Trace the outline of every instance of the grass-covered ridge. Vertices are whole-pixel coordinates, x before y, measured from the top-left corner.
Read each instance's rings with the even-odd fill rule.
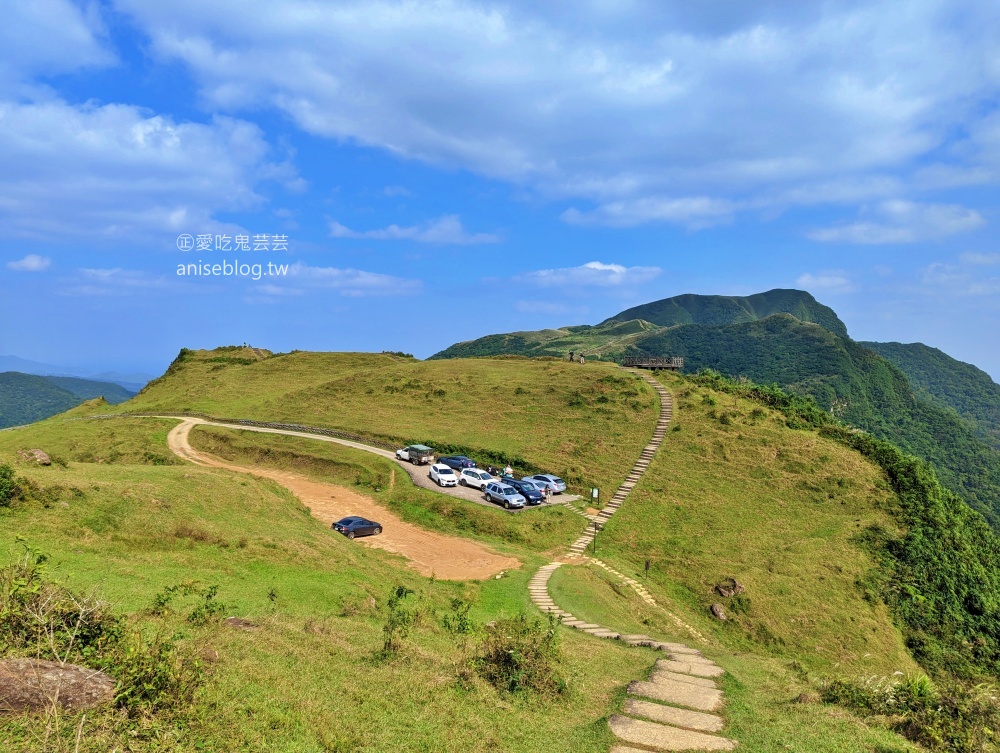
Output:
[[[60,720],[66,736],[61,749],[53,739],[44,747],[29,717],[0,718],[0,750],[73,750],[77,724],[83,727],[81,750],[234,751],[253,749],[288,751],[390,750],[491,751],[607,751],[611,739],[602,718],[616,709],[622,686],[652,662],[649,655],[566,631],[559,632],[559,676],[567,685],[557,696],[499,692],[475,670],[483,624],[530,609],[525,586],[532,567],[545,561],[525,548],[515,550],[530,565],[495,581],[459,583],[429,580],[407,570],[400,558],[333,534],[280,486],[242,474],[182,465],[145,465],[138,458],[158,448],[159,421],[118,420],[73,421],[75,453],[98,455],[113,423],[115,443],[135,445],[112,462],[79,462],[41,468],[18,457],[17,448],[47,446],[62,421],[53,418],[48,424],[0,434],[0,463],[10,463],[31,492],[9,508],[0,507],[3,554],[19,552],[15,534],[48,555],[50,576],[78,593],[99,592],[120,615],[152,632],[180,633],[179,646],[193,657],[211,650],[219,659],[204,662],[205,675],[189,706],[178,716],[150,712],[123,726],[112,711],[72,715]],[[397,652],[383,656],[389,595],[399,585],[411,591],[402,605],[410,623]],[[260,625],[253,632],[223,628],[215,618],[201,625],[188,619],[211,586],[226,610],[215,617],[238,615]],[[445,626],[464,604],[474,632],[462,633]],[[164,614],[154,607],[172,587],[188,585],[199,592],[177,589]],[[350,456],[339,468],[350,485],[359,467]],[[320,475],[335,468],[315,461]],[[497,509],[499,521],[511,518]]]
[[[508,458],[516,468],[519,461],[557,473],[577,488],[617,486],[646,442],[656,422],[658,404],[652,389],[637,377],[608,364],[586,365],[517,359],[455,362],[424,362],[388,355],[353,353],[294,353],[257,360],[229,351],[186,351],[172,364],[168,372],[119,409],[128,411],[201,412],[220,417],[297,423],[353,432],[374,439],[403,444],[421,441],[443,451]]]

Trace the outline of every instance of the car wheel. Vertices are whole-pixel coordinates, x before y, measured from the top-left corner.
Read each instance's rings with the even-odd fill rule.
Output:
[[[354,539],[355,537],[355,532],[353,531],[348,531],[345,536],[349,539]]]
[[[463,478],[459,480],[459,484],[463,486],[467,486],[467,483],[465,479]]]
[[[504,503],[504,507],[509,510],[511,506],[511,504],[509,500],[505,500]]]
[[[381,533],[382,531],[382,527],[380,526],[376,526],[373,532],[373,535],[377,535]]]

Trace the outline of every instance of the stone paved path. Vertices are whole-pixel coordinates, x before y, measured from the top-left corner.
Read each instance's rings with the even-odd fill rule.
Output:
[[[620,742],[609,753],[649,753],[653,751],[724,751],[736,749],[737,742],[716,734],[724,729],[724,720],[715,714],[723,705],[723,695],[714,678],[724,675],[724,670],[697,650],[683,644],[664,642],[647,635],[623,634],[598,624],[588,622],[559,607],[548,593],[548,583],[552,573],[566,563],[556,560],[540,568],[529,582],[529,597],[541,611],[555,615],[563,624],[599,638],[619,640],[629,645],[650,647],[664,652],[667,658],[656,661],[648,679],[629,683],[623,714],[614,714],[609,719],[610,730]],[[642,584],[614,570],[604,563],[584,556],[587,546],[592,544],[598,528],[614,514],[640,479],[665,436],[672,412],[672,399],[666,389],[646,374],[640,375],[657,390],[661,405],[660,415],[651,441],[644,449],[638,461],[606,507],[596,516],[585,516],[592,521],[583,535],[570,546],[569,557],[572,561],[588,561],[619,577],[647,603],[656,606],[655,600]],[[705,640],[692,628],[688,628],[696,637]]]

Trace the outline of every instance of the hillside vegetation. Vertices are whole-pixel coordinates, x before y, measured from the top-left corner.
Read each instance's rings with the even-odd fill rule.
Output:
[[[63,412],[89,399],[103,396],[110,403],[119,403],[129,399],[134,394],[116,384],[69,377],[36,376],[17,372],[0,372],[0,428],[28,424]]]
[[[541,468],[562,475],[575,489],[618,485],[655,426],[658,408],[653,390],[639,378],[606,364],[584,367],[563,362],[510,359],[453,363],[447,361],[425,362],[389,355],[346,353],[293,353],[260,360],[244,356],[238,349],[213,351],[184,351],[162,378],[155,380],[121,409],[130,411],[201,412],[220,417],[286,422],[344,430],[400,446],[416,442],[428,443],[442,454],[460,451],[484,462],[510,461],[517,469]]]
[[[523,567],[487,582],[442,582],[417,576],[396,556],[335,536],[281,486],[227,470],[162,463],[169,419],[115,417],[122,408],[96,402],[24,429],[0,433],[0,463],[11,463],[28,486],[11,508],[0,507],[0,528],[13,548],[15,532],[50,556],[54,574],[82,592],[96,586],[131,621],[149,631],[179,631],[187,651],[217,650],[190,705],[178,717],[151,710],[124,728],[114,714],[88,716],[84,750],[107,750],[133,739],[132,749],[223,750],[608,751],[607,715],[619,709],[627,682],[644,676],[656,655],[557,627],[565,692],[504,694],[477,673],[473,659],[487,622],[524,613],[537,618],[525,588],[533,571],[578,535],[586,520],[562,506],[511,514],[414,487],[391,461],[355,449],[297,438],[202,426],[190,434],[195,447],[244,465],[263,465],[350,487],[415,524],[477,539],[523,561]],[[601,567],[563,567],[552,578],[552,593],[562,607],[595,622],[692,643],[726,668],[727,733],[749,751],[898,752],[915,749],[882,722],[866,723],[814,698],[831,681],[925,671],[995,678],[996,564],[981,557],[995,537],[977,516],[931,483],[934,478],[861,435],[839,434],[826,413],[807,401],[715,378],[663,376],[675,400],[672,426],[644,478],[597,539],[597,556],[623,573],[645,577],[660,606],[649,606]],[[368,436],[503,452],[609,489],[622,479],[652,432],[657,406],[649,386],[611,365],[507,358],[421,362],[390,356],[300,353],[266,357],[224,349],[185,353],[125,409],[192,412],[329,426]],[[32,733],[24,722],[0,723],[0,745],[23,750]],[[225,610],[201,625],[189,620],[211,586]],[[383,654],[386,625],[403,620],[411,629],[397,653]],[[41,469],[16,453],[34,446],[52,453],[59,462]],[[735,576],[748,590],[734,599],[713,594],[714,585]],[[218,617],[245,616],[261,627],[247,633],[222,627]],[[730,619],[719,623],[706,607],[722,601]],[[153,608],[165,593],[177,595],[166,611]]]
[[[862,344],[851,340],[836,314],[803,291],[777,290],[745,298],[683,295],[628,309],[598,325],[490,336],[454,345],[433,357],[492,356],[508,353],[565,357],[571,349],[593,358],[620,360],[626,356],[683,356],[686,374],[706,368],[766,384],[776,383],[793,392],[813,397],[819,405],[849,423],[897,445],[933,464],[944,483],[985,516],[996,528],[1000,522],[1000,387],[981,371],[922,345]]]

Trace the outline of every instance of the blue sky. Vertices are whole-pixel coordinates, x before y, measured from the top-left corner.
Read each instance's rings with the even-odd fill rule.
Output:
[[[265,3],[197,2],[14,0],[5,4],[0,34],[0,352],[49,363],[159,373],[179,349],[246,342],[275,350],[405,350],[424,357],[454,342],[495,332],[597,322],[631,305],[687,292],[743,295],[778,287],[801,287],[837,310],[856,339],[923,341],[1000,376],[1000,253],[996,237],[1000,175],[1000,18],[992,2],[721,2],[697,3],[593,0],[574,4],[450,2]],[[245,264],[246,275],[177,275],[179,264]],[[181,251],[180,235],[219,240],[231,250]],[[270,263],[283,274],[256,275]]]

